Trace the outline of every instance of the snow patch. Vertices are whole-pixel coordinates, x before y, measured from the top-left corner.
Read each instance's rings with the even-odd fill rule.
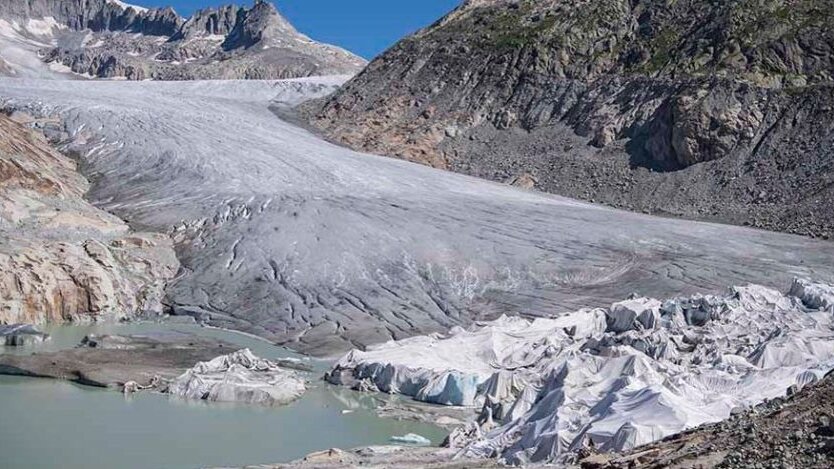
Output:
[[[70,67],[60,62],[52,62],[48,64],[48,68],[52,71],[59,73],[73,73],[73,72]]]
[[[122,7],[124,9],[132,8],[138,13],[143,13],[148,11],[148,8],[138,6],[126,3],[120,0],[108,0],[109,3]]]

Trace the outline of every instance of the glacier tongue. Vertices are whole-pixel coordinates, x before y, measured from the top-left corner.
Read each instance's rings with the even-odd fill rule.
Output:
[[[192,312],[218,326],[243,330],[308,353],[324,357],[381,342],[440,331],[499,314],[531,315],[607,305],[635,291],[658,298],[720,291],[725,286],[751,283],[782,287],[798,276],[834,283],[834,252],[829,243],[782,234],[624,212],[492,183],[397,160],[348,151],[276,117],[287,106],[326,94],[343,82],[344,76],[285,81],[123,82],[0,79],[0,102],[6,110],[29,114],[63,150],[78,155],[85,173],[94,181],[88,199],[139,228],[172,234],[182,269],[165,291],[176,312]],[[450,385],[447,394],[455,394],[456,377],[437,384]],[[638,320],[644,326],[655,319],[651,310]],[[689,321],[703,320],[695,310]]]
[[[701,424],[726,419],[734,408],[750,406],[785,394],[788,387],[814,382],[834,367],[834,334],[832,330],[832,286],[795,279],[788,295],[757,285],[732,288],[726,296],[695,296],[664,301],[637,297],[603,309],[585,309],[549,319],[528,320],[508,317],[475,325],[469,329],[455,328],[446,335],[432,335],[390,342],[362,351],[354,350],[341,359],[327,377],[333,383],[408,395],[418,400],[447,405],[481,406],[480,427],[463,446],[462,452],[468,456],[501,458],[510,463],[562,461],[587,444],[606,451],[630,449]]]

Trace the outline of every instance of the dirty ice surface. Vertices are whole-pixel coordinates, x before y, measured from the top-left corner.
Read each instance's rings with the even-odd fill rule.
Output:
[[[834,251],[830,244],[790,235],[623,212],[445,172],[402,161],[354,152],[331,144],[278,117],[273,110],[332,92],[345,76],[283,81],[161,82],[108,82],[1,79],[0,92],[6,107],[64,119],[62,125],[46,124],[48,133],[81,158],[81,170],[93,180],[90,200],[140,228],[172,233],[184,269],[167,290],[177,312],[277,340],[303,352],[330,356],[360,346],[439,331],[504,314],[541,315],[609,304],[633,293],[662,298],[685,294],[717,292],[729,285],[753,283],[782,288],[796,276],[834,283]]]

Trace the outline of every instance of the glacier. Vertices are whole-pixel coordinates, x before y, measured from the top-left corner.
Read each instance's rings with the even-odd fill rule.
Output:
[[[548,318],[505,317],[448,332],[387,343],[347,353],[326,376],[331,383],[406,395],[425,402],[474,407],[479,413],[478,428],[461,429],[449,439],[468,457],[499,458],[511,464],[570,461],[572,454],[588,445],[603,451],[619,451],[634,448],[699,425],[727,419],[733,412],[785,394],[822,378],[834,368],[834,286],[796,279],[787,293],[757,285],[734,287],[724,295],[695,295],[661,301],[649,298],[632,298],[604,308],[588,308]]]
[[[611,304],[635,292],[651,298],[717,293],[729,285],[752,283],[779,288],[798,276],[834,284],[834,251],[827,242],[745,228],[635,214],[471,178],[389,158],[354,152],[326,142],[285,118],[293,104],[327,95],[347,80],[345,76],[279,81],[130,82],[74,80],[0,79],[0,103],[46,133],[59,148],[76,157],[92,185],[88,198],[98,207],[116,214],[136,229],[164,232],[172,237],[182,269],[165,290],[173,313],[193,315],[213,325],[250,332],[309,354],[332,356],[386,341],[439,332],[504,315],[537,316]],[[438,400],[455,401],[469,384],[452,378],[434,393]]]

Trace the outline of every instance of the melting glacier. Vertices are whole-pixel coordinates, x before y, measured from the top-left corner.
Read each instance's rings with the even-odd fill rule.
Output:
[[[0,98],[6,109],[28,113],[62,148],[78,157],[82,171],[94,182],[89,197],[97,206],[115,213],[136,228],[171,233],[183,268],[166,292],[173,312],[191,315],[212,324],[247,331],[316,355],[331,355],[385,341],[438,332],[507,314],[533,316],[609,304],[634,292],[654,298],[717,292],[729,285],[753,283],[775,288],[789,283],[794,276],[834,283],[834,252],[826,242],[745,228],[654,217],[610,209],[449,173],[393,159],[353,152],[329,143],[277,116],[275,111],[333,91],[346,76],[282,81],[166,82],[118,82],[18,79],[0,79]]]
[[[411,396],[420,401],[449,405],[476,406],[480,411],[478,427],[460,430],[451,440],[466,456],[499,457],[510,463],[566,461],[573,452],[590,445],[602,451],[617,451],[636,447],[701,424],[723,420],[736,409],[744,409],[821,379],[834,365],[834,286],[795,279],[788,293],[756,285],[733,288],[725,295],[698,295],[662,301],[637,297],[602,308],[588,308],[550,318],[525,319],[510,316],[441,334],[388,342],[363,351],[354,350],[341,359],[327,377],[332,383]]]

